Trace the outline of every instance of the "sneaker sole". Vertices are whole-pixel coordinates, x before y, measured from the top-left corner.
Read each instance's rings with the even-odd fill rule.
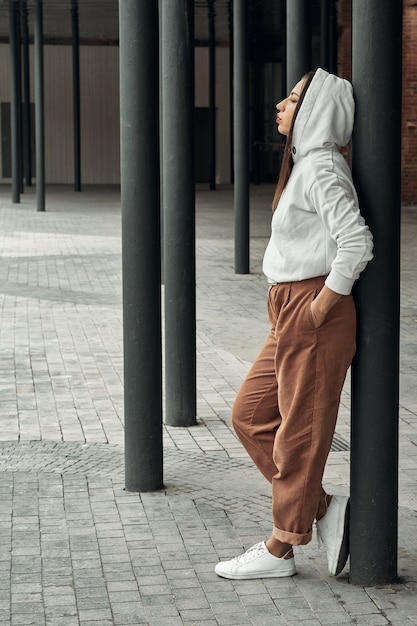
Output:
[[[338,559],[337,560],[336,567],[334,572],[334,576],[337,576],[341,573],[345,566],[349,556],[349,528],[350,506],[350,500],[347,500],[346,506],[344,512],[344,519],[343,536],[341,542]]]

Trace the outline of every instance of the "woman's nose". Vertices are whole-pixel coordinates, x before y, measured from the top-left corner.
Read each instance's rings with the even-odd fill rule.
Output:
[[[276,109],[279,111],[281,111],[283,107],[283,101],[280,102],[276,104]]]

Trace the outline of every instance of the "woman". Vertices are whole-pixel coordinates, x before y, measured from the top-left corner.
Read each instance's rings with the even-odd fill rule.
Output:
[[[335,428],[342,387],[355,351],[355,309],[351,294],[352,286],[372,256],[372,236],[360,213],[350,170],[339,149],[350,141],[353,126],[354,104],[351,83],[320,69],[302,78],[287,97],[276,106],[278,131],[287,137],[286,149],[273,202],[272,233],[264,256],[263,270],[269,282],[268,307],[271,330],[266,342],[241,387],[232,409],[232,421],[237,435],[259,469],[272,485],[273,532],[270,538],[230,561],[218,563],[214,571],[222,577],[236,579],[292,576],[296,571],[292,546],[306,544],[311,540],[313,522],[317,520],[318,537],[326,547],[330,574],[339,575],[348,559],[348,525],[349,497],[327,495],[322,486],[322,479]]]

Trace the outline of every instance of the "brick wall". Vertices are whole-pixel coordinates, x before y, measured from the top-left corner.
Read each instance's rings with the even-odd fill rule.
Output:
[[[417,0],[404,0],[403,29],[403,108],[402,135],[402,202],[407,203],[417,203]],[[345,78],[351,79],[351,0],[337,0],[338,34],[338,73]]]
[[[352,4],[351,0],[337,0],[337,7],[338,35],[338,72],[340,76],[351,81],[351,34]]]
[[[402,133],[402,200],[406,203],[417,203],[417,0],[404,0],[403,29],[403,110]]]

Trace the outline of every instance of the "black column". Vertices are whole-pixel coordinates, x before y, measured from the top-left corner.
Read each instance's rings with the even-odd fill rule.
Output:
[[[162,433],[162,367],[161,344],[160,247],[159,166],[159,132],[158,3],[145,0],[119,0],[120,39],[120,91],[122,235],[124,350],[125,414],[125,474],[126,488],[130,491],[154,491],[163,487]]]
[[[188,426],[196,423],[196,322],[195,299],[195,197],[194,162],[194,0],[169,0],[162,3],[162,75],[163,158],[164,242],[165,326],[165,367],[166,423],[175,426]]]
[[[72,0],[71,9],[72,31],[72,41],[73,95],[73,124],[74,158],[74,191],[81,191],[81,132],[80,99],[80,65],[79,42],[78,0]]]
[[[35,82],[35,112],[36,156],[36,185],[37,211],[45,211],[45,153],[44,130],[44,74],[43,51],[43,4],[42,0],[36,0],[35,11],[34,38]]]
[[[21,17],[22,31],[22,41],[23,49],[22,53],[23,67],[23,129],[22,127],[23,137],[24,173],[27,187],[32,185],[32,126],[30,92],[30,65],[29,42],[28,15],[27,4],[27,0],[23,0],[22,5]]]
[[[233,33],[234,29],[233,24],[233,0],[228,0],[228,21],[229,43],[229,123],[230,131],[229,135],[230,147],[230,183],[234,184],[234,98],[233,94],[234,72],[234,60],[233,56],[234,42],[233,43],[234,37]]]
[[[17,2],[16,21],[16,26],[17,56],[18,78],[18,119],[19,145],[20,177],[20,190],[22,194],[24,191],[24,148],[23,125],[23,94],[22,83],[23,79],[22,64],[22,28],[20,6],[20,0]]]
[[[310,0],[287,0],[286,5],[287,20],[286,23],[286,33],[287,49],[286,53],[287,63],[287,89],[288,93],[302,77],[307,72],[311,69],[312,57],[312,51],[310,21]]]
[[[337,74],[338,68],[338,35],[337,10],[336,6],[337,0],[329,0],[328,9],[329,13],[328,26],[329,30],[328,41],[329,46],[328,67],[329,72]]]
[[[11,92],[10,103],[11,129],[11,159],[12,181],[12,203],[20,203],[21,175],[21,146],[20,123],[21,115],[20,80],[21,76],[20,69],[20,55],[19,53],[20,41],[18,25],[18,19],[19,3],[15,0],[10,0],[9,7],[9,25],[10,59]]]
[[[330,41],[330,28],[329,30],[330,23],[329,0],[320,0],[320,66],[325,70],[329,71],[329,65],[330,51],[329,47]]]
[[[353,169],[362,211],[374,235],[375,257],[357,284],[356,295],[358,318],[358,349],[352,371],[352,444],[351,467],[351,555],[350,578],[352,583],[365,586],[392,583],[397,577],[398,436],[399,372],[399,265],[401,190],[401,105],[402,3],[389,0],[353,0],[352,52],[354,89],[357,106],[353,146]]]
[[[215,17],[214,0],[209,0],[208,16],[209,30],[209,99],[210,121],[210,156],[209,179],[209,186],[210,190],[216,190],[216,40]]]
[[[247,274],[250,270],[250,191],[249,152],[250,148],[249,141],[249,71],[248,28],[248,0],[234,0],[233,9],[233,42],[234,46],[233,55],[234,64],[233,68],[234,128],[234,205],[235,227],[235,273],[240,274]]]

